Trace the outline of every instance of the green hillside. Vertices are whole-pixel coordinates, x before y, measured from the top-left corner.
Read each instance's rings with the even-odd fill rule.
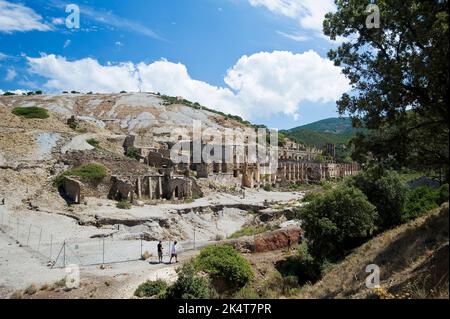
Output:
[[[355,130],[352,126],[351,118],[329,118],[315,122],[295,128],[288,130],[292,132],[305,129],[311,130],[317,132],[325,133],[340,134],[354,134]]]
[[[327,143],[333,143],[336,147],[336,155],[339,157],[344,158],[348,156],[350,152],[347,145],[351,138],[356,134],[357,130],[352,127],[351,119],[347,118],[330,118],[281,132],[289,138],[295,141],[303,143],[308,146],[323,149]]]

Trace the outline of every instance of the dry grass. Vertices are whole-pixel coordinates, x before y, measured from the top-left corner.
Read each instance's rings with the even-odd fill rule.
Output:
[[[426,215],[382,234],[358,248],[343,261],[335,266],[317,283],[309,287],[305,287],[297,297],[302,298],[438,298],[448,296],[448,255],[449,225],[448,202],[440,208],[432,211]],[[368,264],[377,264],[380,268],[381,286],[379,290],[374,291],[366,288],[365,280],[368,275],[365,270]]]

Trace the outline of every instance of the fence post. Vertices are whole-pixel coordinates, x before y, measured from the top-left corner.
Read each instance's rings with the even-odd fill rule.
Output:
[[[29,228],[29,232],[28,233],[26,246],[29,246],[29,242],[31,231],[32,224],[30,222]]]
[[[66,252],[65,248],[66,244],[64,240],[63,247],[63,266],[65,269],[66,261]]]
[[[42,234],[42,228],[41,226],[39,238],[37,251],[39,252],[41,240]]]
[[[17,217],[17,232],[16,241],[19,242],[19,220]]]
[[[52,258],[52,246],[53,240],[53,236],[51,233],[50,244],[50,258],[49,258],[51,262]]]
[[[138,259],[142,259],[143,253],[143,242],[142,240],[143,236],[141,233],[140,240],[140,258]]]

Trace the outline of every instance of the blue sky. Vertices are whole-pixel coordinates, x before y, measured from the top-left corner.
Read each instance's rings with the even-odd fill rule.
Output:
[[[180,96],[229,113],[238,114],[254,122],[281,129],[294,127],[324,118],[337,116],[335,101],[343,93],[349,90],[348,83],[337,68],[326,58],[327,51],[336,44],[323,37],[320,26],[323,14],[334,7],[331,0],[122,0],[65,2],[60,0],[40,1],[26,1],[0,0],[0,87],[1,91],[42,89],[46,92],[59,92],[72,89],[87,92],[151,91]],[[70,2],[80,7],[80,29],[68,29],[64,21],[68,15],[64,10]]]

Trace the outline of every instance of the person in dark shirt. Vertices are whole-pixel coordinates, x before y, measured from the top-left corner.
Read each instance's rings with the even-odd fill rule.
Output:
[[[162,263],[163,261],[163,246],[161,241],[160,240],[157,246],[158,253],[158,257],[159,263]]]

